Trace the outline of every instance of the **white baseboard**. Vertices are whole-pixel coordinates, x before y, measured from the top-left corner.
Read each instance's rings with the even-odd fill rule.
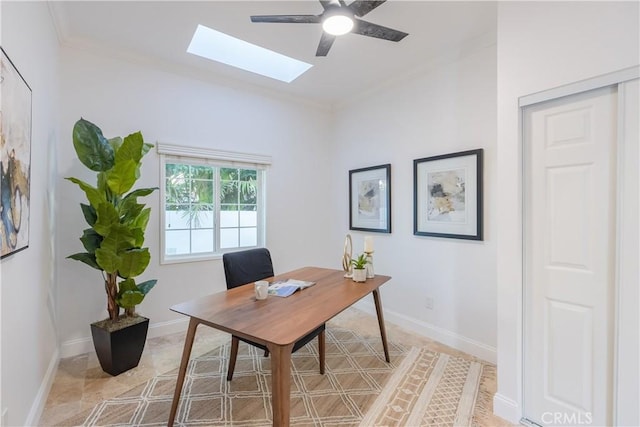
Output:
[[[437,341],[456,349],[472,355],[496,365],[497,355],[497,351],[495,347],[490,346],[428,323],[420,321],[390,310],[384,309],[385,320]],[[355,306],[364,311],[376,315],[375,307],[372,303],[365,301],[360,301]]]
[[[60,353],[58,349],[56,349],[51,358],[46,372],[30,410],[24,425],[31,426],[37,426],[45,406],[49,393],[54,381],[57,370],[59,359],[60,361]]]
[[[495,393],[493,400],[493,413],[497,416],[506,420],[514,424],[519,424],[522,417],[522,412],[517,402],[498,393]]]
[[[91,337],[85,337],[66,341],[61,344],[60,349],[60,358],[62,359],[76,356],[90,352],[94,350],[92,339]]]
[[[179,319],[164,322],[154,323],[150,325],[148,330],[147,339],[153,338],[170,334],[182,332],[185,332],[188,326],[188,318],[181,318]],[[60,358],[65,358],[72,357],[94,351],[93,341],[90,335],[86,337],[65,341],[61,344],[60,353]]]
[[[147,339],[154,338],[171,334],[175,333],[186,332],[188,326],[189,320],[186,316],[178,319],[162,322],[151,324],[148,332]]]

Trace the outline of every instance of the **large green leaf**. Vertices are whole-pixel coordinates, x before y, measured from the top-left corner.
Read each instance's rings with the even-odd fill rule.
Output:
[[[122,138],[118,136],[119,137],[110,138],[108,141],[115,153],[116,152],[117,152],[121,145],[123,141],[123,139]]]
[[[111,201],[111,192],[107,184],[107,182],[108,172],[99,172],[97,175],[97,188],[101,193],[105,195],[105,200]]]
[[[95,255],[97,263],[105,272],[110,273],[116,273],[120,264],[120,259],[116,253],[109,249],[102,248],[102,247],[96,250]]]
[[[154,147],[154,144],[144,143],[142,147],[142,156],[146,155],[150,150],[150,149]],[[139,178],[140,176],[140,170],[142,163],[140,162],[137,167],[136,172],[136,177]]]
[[[122,144],[118,150],[115,155],[116,164],[127,160],[131,160],[137,165],[140,161],[143,155],[142,151],[144,142],[141,132],[136,132],[125,137]]]
[[[80,187],[84,192],[92,207],[96,208],[98,206],[102,203],[107,201],[103,193],[97,189],[90,185],[74,177],[69,177],[64,179],[66,179],[80,186]]]
[[[142,210],[144,205],[140,204],[136,204],[130,209],[126,210],[126,215],[121,217],[122,224],[128,227],[134,237],[134,242],[131,246],[138,248],[142,247],[144,240],[144,232],[149,219],[150,208]],[[121,211],[125,211],[123,208]]]
[[[98,270],[102,270],[102,268],[97,263],[95,254],[85,253],[77,253],[67,257],[68,259],[72,259],[80,261]]]
[[[83,235],[80,239],[83,244],[84,248],[86,249],[89,254],[95,254],[96,249],[100,248],[103,237],[98,234],[94,229],[90,228],[84,230]]]
[[[132,308],[139,304],[143,301],[145,296],[142,292],[138,291],[126,291],[119,293],[116,299],[116,303],[121,307],[125,309]]]
[[[131,278],[126,278],[128,279],[122,280],[119,284],[119,292],[132,291],[139,291],[138,287],[135,282],[135,279]]]
[[[122,254],[119,269],[119,273],[123,278],[135,277],[143,273],[150,261],[150,254],[148,248],[143,248],[141,249],[133,249]]]
[[[149,220],[151,209],[152,208],[146,208],[140,213],[133,223],[134,226],[143,230],[145,230]]]
[[[115,166],[108,172],[107,183],[112,192],[117,195],[122,195],[131,189],[131,188],[135,183],[136,179],[136,163],[131,159],[118,162],[116,162]]]
[[[120,214],[126,218],[124,221],[126,222],[131,220],[138,216],[142,209],[146,205],[142,204],[138,204],[137,198],[146,196],[154,192],[159,187],[154,187],[152,188],[143,188],[132,191],[122,198],[119,208]]]
[[[113,224],[107,236],[102,240],[101,247],[118,254],[122,252],[136,247],[138,234],[135,229],[131,229],[125,225],[119,224]]]
[[[133,198],[146,196],[154,192],[154,191],[159,189],[159,187],[153,187],[151,188],[143,188],[137,189],[129,193],[125,196],[124,196],[123,200]]]
[[[137,248],[141,248],[144,243],[144,230],[139,228],[134,228],[131,230],[135,240],[135,244],[133,245]]]
[[[116,303],[121,307],[126,308],[132,308],[136,305],[141,303],[145,295],[141,289],[135,284],[135,280],[131,278],[127,278],[119,283],[119,290],[118,294],[116,298]]]
[[[88,224],[88,225],[92,226],[94,225],[96,220],[97,220],[97,215],[95,210],[92,206],[80,203],[81,207],[84,217]]]
[[[150,290],[154,287],[157,281],[156,279],[148,280],[137,285],[135,283],[134,279],[129,278],[119,282],[119,290],[116,302],[119,306],[126,309],[131,308],[141,303]]]
[[[98,233],[103,236],[107,236],[111,232],[113,225],[118,224],[119,222],[119,217],[118,213],[116,209],[112,204],[108,203],[101,203],[96,210],[97,214],[97,219],[93,227],[96,231]]]
[[[118,206],[118,210],[122,219],[122,223],[130,223],[138,217],[142,211],[145,205],[137,203],[135,198],[124,198]]]
[[[145,295],[156,285],[157,281],[157,279],[153,279],[140,283],[137,285],[139,290]]]
[[[85,166],[94,171],[104,171],[112,168],[114,163],[114,151],[113,149],[98,127],[92,123],[81,118],[75,124],[73,130],[73,142],[78,158]]]

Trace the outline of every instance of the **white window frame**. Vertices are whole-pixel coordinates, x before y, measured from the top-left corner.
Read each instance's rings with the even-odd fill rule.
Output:
[[[216,237],[213,252],[193,254],[167,255],[165,243],[166,235],[165,189],[166,183],[166,163],[182,163],[194,165],[204,165],[219,168],[229,168],[252,169],[257,170],[257,185],[258,189],[257,202],[257,247],[265,246],[266,236],[266,172],[271,164],[271,156],[183,146],[158,142],[156,146],[160,161],[160,239],[161,245],[160,264],[168,264],[190,262],[216,259],[220,259],[224,253],[247,249],[248,247],[220,249],[220,205],[218,201],[214,204],[215,208],[214,228]],[[220,195],[220,188],[219,171],[214,178],[216,197]]]

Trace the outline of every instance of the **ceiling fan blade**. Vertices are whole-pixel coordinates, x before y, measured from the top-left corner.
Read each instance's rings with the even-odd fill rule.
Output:
[[[367,14],[379,6],[383,4],[387,0],[380,0],[376,1],[368,0],[355,0],[355,1],[348,6],[348,7],[356,16],[361,17]]]
[[[321,18],[316,15],[258,15],[256,16],[251,16],[251,21],[255,23],[321,23]]]
[[[325,10],[326,10],[332,7],[333,6],[340,6],[340,4],[338,0],[319,0]]]
[[[327,56],[328,52],[336,38],[336,36],[327,33],[323,31],[319,44],[317,49],[316,56]]]
[[[357,34],[397,42],[401,40],[409,34],[406,33],[362,20],[356,19],[354,25],[354,27],[351,32]]]

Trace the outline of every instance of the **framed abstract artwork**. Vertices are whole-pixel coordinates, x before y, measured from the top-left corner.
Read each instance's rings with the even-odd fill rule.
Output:
[[[473,240],[483,240],[483,149],[472,150],[414,160],[414,235]]]
[[[349,215],[350,229],[355,230],[385,233],[391,233],[391,164],[382,165],[358,169],[349,171],[349,192],[350,208]]]
[[[30,201],[31,126],[32,116],[32,96],[31,89],[7,55],[1,47],[0,101],[0,141],[1,161],[0,168],[1,172],[0,183],[0,257],[4,257],[27,248],[29,243]]]

